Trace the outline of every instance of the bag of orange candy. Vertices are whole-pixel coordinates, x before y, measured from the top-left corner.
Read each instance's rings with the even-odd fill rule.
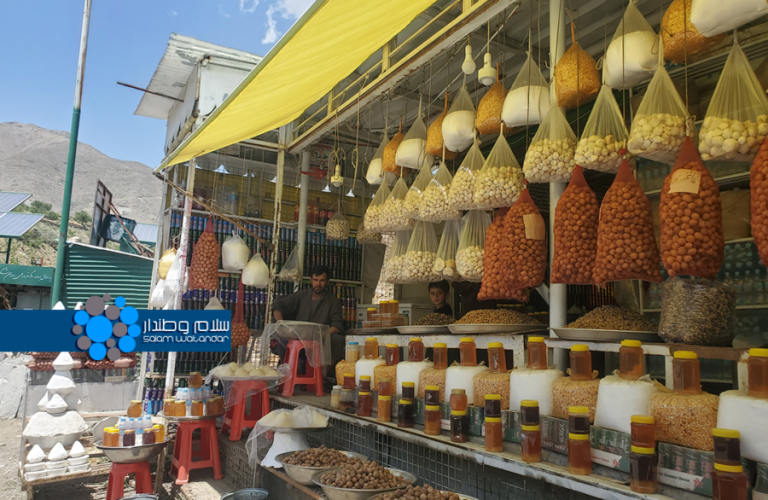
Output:
[[[194,247],[192,255],[189,276],[189,289],[200,289],[215,290],[219,287],[218,272],[218,267],[220,256],[220,247],[213,230],[214,225],[211,217],[209,217],[204,230]]]
[[[768,140],[761,147],[752,165],[750,174],[751,204],[751,231],[761,259],[764,264],[768,263]]]
[[[504,235],[504,220],[509,208],[500,208],[486,233],[484,260],[483,265],[484,269],[481,286],[477,296],[478,300],[509,299],[527,302],[528,296],[525,289],[515,290],[510,290],[505,287],[503,282],[504,266],[501,260],[501,251]]]
[[[547,265],[547,253],[546,230],[543,218],[531,197],[527,186],[518,199],[505,216],[503,229],[505,237],[501,249],[501,262],[503,262],[505,287],[510,290],[535,287],[541,284],[545,277]]]
[[[243,307],[244,299],[244,285],[241,279],[240,281],[237,298],[235,314],[231,324],[232,335],[231,340],[232,347],[247,345],[250,335],[250,331],[244,319]]]

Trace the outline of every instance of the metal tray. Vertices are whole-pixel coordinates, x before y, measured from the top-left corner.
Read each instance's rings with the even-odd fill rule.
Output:
[[[638,340],[651,343],[663,342],[656,332],[641,332],[633,331],[611,330],[577,329],[569,328],[550,328],[560,338],[566,340],[597,341],[607,341]]]
[[[430,325],[409,325],[405,326],[398,326],[397,329],[400,334],[414,335],[415,334],[444,334],[449,333],[448,326]]]
[[[456,324],[446,326],[452,334],[470,334],[511,333],[522,333],[542,331],[547,329],[547,325],[532,325],[510,324]]]
[[[146,461],[158,455],[166,445],[165,441],[157,443],[140,445],[127,447],[106,447],[102,445],[102,441],[98,441],[94,443],[95,447],[103,451],[105,455],[111,462],[116,463],[128,464]]]
[[[384,328],[380,327],[378,328],[360,328],[352,329],[347,331],[347,335],[376,335],[397,334],[398,332],[397,327],[388,327]]]
[[[329,500],[366,500],[377,494],[390,492],[400,489],[406,488],[407,484],[395,488],[366,490],[360,489],[354,489],[340,488],[321,484],[320,481],[322,474],[335,470],[343,469],[339,467],[316,472],[312,477],[313,483],[321,488]],[[408,472],[397,469],[386,467],[392,474],[403,477],[411,484],[415,484],[418,479],[416,476]]]
[[[314,485],[312,478],[317,471],[334,469],[338,466],[326,466],[316,467],[293,465],[284,463],[285,459],[293,455],[295,451],[289,451],[276,456],[275,461],[282,465],[287,475],[295,481],[303,485],[310,486]],[[346,451],[341,451],[345,456],[357,458],[364,462],[368,458],[364,455]]]
[[[324,431],[333,428],[333,424],[329,424],[325,427],[313,427],[299,428],[277,427],[260,426],[261,428],[272,432],[286,434],[303,434]]]
[[[161,412],[156,415],[159,417],[165,418],[171,422],[177,423],[184,422],[192,422],[199,421],[216,419],[225,415],[227,413],[224,412],[212,415],[198,416],[186,416],[182,417],[178,416],[165,416],[163,412]]]

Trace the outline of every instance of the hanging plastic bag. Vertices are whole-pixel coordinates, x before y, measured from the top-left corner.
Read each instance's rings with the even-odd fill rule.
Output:
[[[189,277],[189,289],[202,289],[215,290],[219,287],[218,272],[218,267],[220,256],[220,248],[213,229],[214,224],[210,216],[204,230],[194,247],[191,261]]]
[[[488,209],[494,208],[509,207],[517,200],[523,187],[523,173],[503,133],[498,138],[476,179],[473,199],[477,208]]]
[[[278,275],[278,279],[284,281],[301,281],[302,278],[301,273],[301,265],[299,261],[298,245],[291,252],[282,267]]]
[[[765,15],[768,11],[768,2],[764,0],[740,0],[736,2],[724,2],[720,0],[693,0],[690,10],[690,21],[703,36],[710,37],[733,30]]]
[[[461,152],[467,149],[473,143],[474,138],[476,111],[466,87],[462,87],[454,99],[450,109],[442,124],[442,133],[444,142],[447,149],[454,152]]]
[[[246,346],[250,337],[250,330],[245,322],[243,310],[244,298],[244,287],[242,279],[239,284],[235,314],[231,324],[231,344],[233,348],[240,346]]]
[[[691,21],[692,5],[692,0],[673,0],[667,9],[662,19],[660,30],[663,38],[663,46],[666,59],[674,63],[685,63],[686,57],[702,52],[719,44],[725,39],[725,34],[708,38],[700,33]],[[729,7],[738,2],[721,2]]]
[[[501,249],[501,260],[505,268],[504,286],[510,290],[535,287],[542,283],[546,274],[547,262],[547,253],[546,230],[543,218],[531,197],[527,188],[523,192],[504,218],[504,230],[505,236]]]
[[[738,43],[734,43],[720,76],[699,133],[699,151],[702,160],[752,161],[768,135],[768,99],[751,66],[749,61]]]
[[[378,189],[367,209],[364,216],[364,223],[370,231],[381,232],[383,231],[383,213],[384,205],[390,194],[390,190],[387,183],[382,183]]]
[[[471,210],[464,217],[459,243],[456,255],[456,265],[458,273],[464,281],[481,282],[483,277],[486,233],[491,224],[491,219],[487,212],[480,210]]]
[[[330,220],[326,223],[326,239],[331,241],[348,240],[350,233],[350,225],[348,220],[343,215],[341,211],[337,211]]]
[[[505,124],[507,129],[540,123],[549,111],[550,105],[550,92],[548,83],[544,78],[539,68],[535,63],[529,50],[527,58],[505,98],[502,111],[502,120]]]
[[[527,181],[531,183],[566,182],[570,180],[575,164],[575,153],[577,138],[559,107],[551,107],[544,121],[538,129],[526,153],[523,166],[523,172]]]
[[[381,217],[382,222],[381,227],[382,232],[394,231],[412,229],[415,224],[415,220],[405,216],[404,211],[404,201],[409,189],[402,177],[397,182],[388,197],[383,206]]]
[[[150,299],[150,306],[156,308],[161,308],[165,307],[174,296],[173,292],[166,286],[166,282],[164,279],[160,279],[156,284],[152,292]]]
[[[382,239],[380,233],[371,231],[366,227],[365,222],[358,227],[356,234],[356,239],[357,243],[361,245],[366,244],[380,244]]]
[[[413,169],[420,169],[427,157],[426,148],[427,130],[420,113],[413,123],[397,149],[396,156],[396,164],[401,167],[405,167]],[[429,165],[433,162],[430,158]]]
[[[671,164],[676,160],[683,142],[686,136],[686,122],[691,117],[664,66],[660,64],[648,87],[632,122],[628,144],[629,153],[654,161]],[[663,60],[663,54],[659,54],[660,60]]]
[[[384,171],[398,175],[404,175],[400,166],[396,162],[396,157],[399,146],[403,140],[402,127],[402,121],[400,124],[398,133],[393,136],[386,145],[383,152],[382,162]]]
[[[486,233],[482,283],[477,298],[482,301],[495,299],[504,300],[517,300],[526,303],[528,299],[525,289],[511,290],[506,287],[504,280],[505,264],[502,260],[502,248],[505,236],[504,227],[504,220],[509,208],[500,208],[497,213]]]
[[[575,152],[575,161],[581,167],[602,172],[616,173],[621,164],[623,158],[627,153],[627,141],[629,135],[618,105],[610,87],[605,85],[601,88]]]
[[[608,47],[603,63],[603,75],[606,84],[615,89],[629,89],[649,79],[658,65],[658,36],[637,7],[635,0],[631,0]]]
[[[461,279],[457,272],[456,255],[459,242],[459,235],[461,228],[461,220],[450,220],[445,223],[441,237],[433,267],[433,272],[438,278],[453,281]]]
[[[768,261],[768,140],[762,146],[752,165],[750,173],[750,184],[751,194],[750,198],[751,210],[751,217],[750,221],[752,234],[760,257],[765,266]]]
[[[385,175],[383,164],[383,158],[385,149],[389,141],[386,131],[385,132],[382,141],[369,164],[366,174],[366,179],[369,184],[374,185],[379,185],[384,181]]]
[[[181,288],[181,254],[177,252],[165,278],[166,286],[175,294],[179,292]]]
[[[438,244],[435,232],[434,227],[431,223],[421,221],[417,221],[416,226],[414,227],[405,257],[404,268],[404,279],[409,282],[415,283],[436,281],[440,279],[438,275],[434,273],[434,266]]]
[[[500,133],[502,111],[507,93],[506,89],[501,81],[499,81],[499,72],[497,67],[497,81],[489,89],[478,104],[475,126],[479,134],[491,134]]]
[[[611,186],[604,197],[601,205],[597,236],[597,251],[593,273],[594,282],[602,286],[609,281],[616,281],[634,279],[661,283],[659,252],[654,233],[652,207],[650,202],[632,173],[629,163],[625,160],[622,164]]]
[[[550,279],[551,283],[576,284],[588,285],[593,283],[593,270],[597,247],[597,231],[599,216],[599,206],[598,199],[585,180],[581,167],[577,164],[570,183],[557,202],[554,221],[554,252]]]
[[[406,261],[406,255],[412,232],[411,230],[396,231],[394,240],[389,251],[389,257],[382,266],[381,281],[392,284],[403,284],[408,282],[405,278],[405,274],[404,270]]]
[[[225,309],[218,298],[214,295],[209,301],[207,305],[205,306],[204,310],[223,310]]]
[[[474,201],[475,179],[476,175],[482,168],[485,160],[476,141],[465,156],[451,183],[448,193],[448,204],[455,210],[472,210],[476,208]]]
[[[443,122],[448,112],[448,93],[446,92],[443,112],[432,122],[427,131],[426,152],[436,157],[440,157],[446,160],[454,159],[457,154],[444,147],[442,128]]]
[[[419,208],[423,194],[433,176],[431,168],[425,167],[420,169],[419,173],[406,194],[403,205],[403,216],[412,219],[419,219]]]
[[[555,68],[555,88],[558,105],[569,109],[578,107],[590,101],[600,91],[601,81],[596,65],[596,61],[576,42],[575,29],[573,21],[571,25],[572,39],[573,43],[558,62]]]
[[[242,276],[242,280],[245,285],[257,288],[267,288],[269,283],[269,268],[263,260],[259,252],[255,252],[243,271]]]
[[[229,271],[237,271],[241,270],[247,265],[250,252],[248,247],[239,235],[233,232],[233,235],[228,238],[222,245],[222,265],[224,270]]]
[[[437,222],[461,219],[461,212],[452,208],[449,202],[448,195],[453,178],[445,163],[441,161],[438,170],[429,182],[422,195],[419,204],[419,220],[431,222]]]
[[[659,212],[661,232],[661,259],[670,277],[680,274],[710,279],[715,279],[722,265],[724,249],[721,200],[718,186],[700,159],[691,140],[687,138],[684,143],[678,160],[665,180],[661,193]]]
[[[176,254],[176,248],[170,248],[165,251],[160,259],[158,263],[158,274],[161,279],[166,279],[169,270],[175,258]]]

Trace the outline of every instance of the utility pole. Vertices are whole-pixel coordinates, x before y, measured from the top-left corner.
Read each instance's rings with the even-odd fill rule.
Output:
[[[57,248],[57,258],[51,297],[51,305],[53,306],[60,300],[63,280],[65,253],[65,246],[67,238],[73,180],[80,119],[80,114],[87,48],[92,0],[85,0],[85,4],[83,17],[74,103],[71,123],[70,140],[61,214],[60,230]]]

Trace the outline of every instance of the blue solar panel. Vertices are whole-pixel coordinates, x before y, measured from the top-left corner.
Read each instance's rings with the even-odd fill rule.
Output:
[[[0,212],[0,238],[16,238],[20,237],[30,229],[45,216],[41,214],[13,213]]]
[[[33,196],[28,193],[4,192],[0,192],[0,212],[10,212],[19,205],[20,205]]]
[[[142,243],[157,243],[157,231],[158,227],[157,225],[137,223],[137,224],[133,231],[134,236]]]

